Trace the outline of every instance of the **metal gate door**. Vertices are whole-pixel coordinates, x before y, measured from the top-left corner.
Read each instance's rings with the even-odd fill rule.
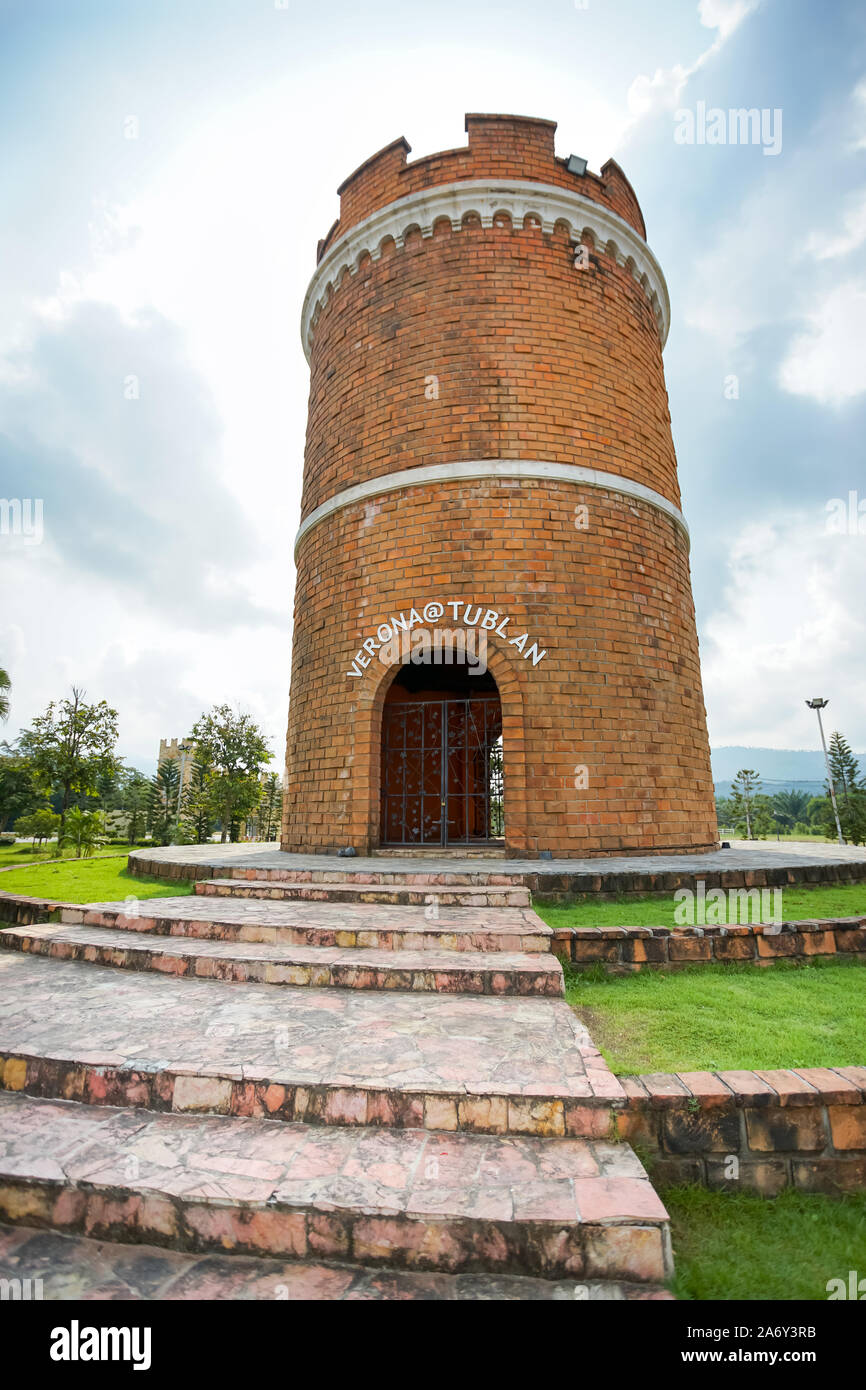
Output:
[[[381,840],[383,844],[449,845],[496,841],[504,835],[502,743],[502,721],[499,697],[494,694],[455,700],[422,700],[385,704],[383,715],[381,806]]]

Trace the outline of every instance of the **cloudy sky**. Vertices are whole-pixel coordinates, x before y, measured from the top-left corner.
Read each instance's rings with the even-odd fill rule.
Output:
[[[74,682],[121,711],[121,753],[136,766],[152,767],[160,736],[180,735],[214,701],[240,703],[264,723],[281,762],[289,683],[293,537],[298,518],[308,377],[297,324],[318,241],[338,215],[337,184],[370,153],[403,133],[416,157],[463,142],[465,111],[519,112],[558,120],[557,153],[583,155],[595,171],[613,155],[633,181],[670,288],[673,316],[665,363],[692,555],[711,743],[814,748],[817,735],[804,696],[830,696],[832,725],[866,748],[866,7],[858,0],[438,0],[434,5],[286,0],[0,0],[0,497],[43,499],[43,539],[0,534],[0,660],[15,682],[8,737]],[[680,143],[684,117],[702,109],[756,107],[774,121],[777,154],[758,144]],[[828,529],[828,504],[854,493],[851,535]]]

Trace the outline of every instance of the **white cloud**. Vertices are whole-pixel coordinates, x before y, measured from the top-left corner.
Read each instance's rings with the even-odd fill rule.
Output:
[[[866,338],[866,281],[848,281],[832,289],[809,313],[810,329],[795,338],[779,369],[778,380],[783,389],[794,395],[807,396],[825,405],[839,405],[866,391],[866,354],[862,348]]]
[[[644,74],[638,75],[629,88],[627,95],[627,103],[629,111],[635,119],[640,119],[655,111],[675,109],[689,77],[695,70],[695,66],[688,68],[678,64],[669,70],[657,69],[651,78]]]
[[[705,27],[718,29],[720,39],[725,40],[749,14],[757,8],[758,0],[699,0],[698,9],[700,21]]]
[[[47,546],[30,548],[17,563],[2,566],[3,616],[17,614],[17,621],[0,621],[0,651],[12,678],[11,717],[0,737],[13,738],[19,726],[29,724],[51,698],[62,698],[73,684],[84,687],[93,700],[104,698],[120,713],[119,753],[135,766],[155,765],[160,737],[184,736],[200,712],[223,700],[249,710],[268,734],[278,770],[283,758],[290,664],[290,637],[285,625],[202,631],[187,623],[183,597],[184,575],[177,576],[177,602],[171,619],[137,609],[126,594],[103,579],[67,570]]]
[[[819,261],[829,260],[844,257],[860,247],[866,240],[866,191],[861,191],[858,196],[859,200],[845,213],[843,221],[843,230],[835,235],[828,235],[824,233],[812,233],[806,244],[805,251]]]
[[[657,68],[651,76],[640,74],[634,78],[627,92],[627,106],[630,118],[626,134],[630,134],[638,122],[655,113],[675,110],[690,79],[714,57],[747,15],[757,7],[758,0],[699,0],[698,13],[702,26],[719,30],[712,43],[689,65],[678,63],[669,68]]]
[[[866,672],[861,656],[866,645],[866,624],[861,597],[866,588],[866,535],[828,535],[826,509],[817,506],[813,514],[802,513],[749,524],[732,545],[722,606],[705,624],[702,639],[703,682],[712,745],[740,744],[793,748],[814,743],[813,717],[803,701],[817,692],[832,700],[831,728],[840,728],[855,746],[866,746]]]

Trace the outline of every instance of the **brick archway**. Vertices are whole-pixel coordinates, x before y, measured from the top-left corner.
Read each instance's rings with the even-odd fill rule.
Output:
[[[502,717],[503,760],[505,795],[505,854],[518,855],[527,851],[525,749],[523,673],[511,653],[500,649],[488,640],[487,664],[498,691]],[[357,763],[353,776],[359,794],[365,801],[365,843],[358,847],[361,852],[369,853],[380,847],[381,769],[381,745],[383,712],[388,691],[403,665],[402,660],[383,666],[378,680],[362,693],[356,709],[355,746]]]

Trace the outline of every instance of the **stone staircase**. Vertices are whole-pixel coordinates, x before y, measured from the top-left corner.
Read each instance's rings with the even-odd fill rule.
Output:
[[[236,868],[223,876],[196,881],[195,892],[203,896],[250,897],[257,899],[374,903],[379,904],[420,905],[436,910],[444,906],[475,907],[530,907],[529,889],[506,876],[477,871],[447,873],[384,871],[373,874],[368,871],[292,871],[280,869],[253,870]]]
[[[564,999],[561,966],[549,950],[551,933],[510,885],[473,871],[467,883],[437,882],[435,874],[272,874],[241,870],[235,876],[200,882],[195,896],[65,909],[61,921],[0,931],[0,1222],[0,1275],[23,1278],[29,1249],[48,1288],[67,1288],[70,1260],[84,1297],[146,1279],[144,1263],[131,1269],[130,1243],[163,1262],[159,1297],[271,1297],[262,1289],[285,1283],[290,1297],[585,1298],[661,1297],[671,1266],[666,1213],[630,1146],[610,1141],[612,1115],[625,1094]],[[17,1228],[38,1228],[49,1243],[37,1246]]]

